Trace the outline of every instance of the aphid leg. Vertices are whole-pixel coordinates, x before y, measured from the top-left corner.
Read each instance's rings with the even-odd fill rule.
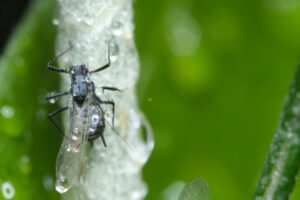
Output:
[[[113,101],[104,101],[100,100],[100,104],[108,104],[112,105],[112,110],[113,114],[112,119],[112,126],[114,129],[114,116],[115,106],[115,102]]]
[[[51,70],[58,72],[65,73],[69,73],[69,71],[64,69],[57,68],[57,67],[51,65],[56,61],[56,60],[62,56],[67,52],[73,48],[72,44],[71,43],[70,41],[69,43],[69,48],[64,51],[57,56],[52,59],[52,60],[48,62],[47,67],[50,71]]]
[[[64,107],[49,114],[48,116],[50,120],[59,131],[60,132],[63,137],[64,135],[64,134],[62,130],[61,129],[52,118],[54,116],[59,113],[64,111],[68,109],[70,107],[66,106],[68,107]]]
[[[47,100],[52,99],[54,98],[63,96],[69,94],[69,92],[62,92],[60,93],[56,93],[47,95],[46,98]]]
[[[104,70],[110,66],[111,65],[110,54],[110,43],[108,46],[108,63],[101,67],[97,69],[90,72],[91,74],[94,73]]]
[[[88,141],[90,142],[90,145],[92,149],[94,145],[94,144],[93,140]]]
[[[123,91],[119,89],[114,87],[101,87],[102,89],[103,94],[105,90],[108,90],[121,92]]]
[[[105,147],[107,147],[106,142],[102,131],[100,134],[100,136]]]

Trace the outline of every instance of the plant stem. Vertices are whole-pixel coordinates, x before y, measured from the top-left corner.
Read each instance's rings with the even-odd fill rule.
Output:
[[[141,169],[146,162],[153,148],[153,142],[149,134],[149,140],[145,143],[140,136],[142,126],[147,126],[146,120],[144,121],[137,105],[135,90],[135,86],[139,73],[139,63],[134,42],[132,15],[133,17],[132,0],[58,0],[59,6],[59,18],[57,22],[59,34],[57,40],[57,53],[61,52],[68,47],[69,40],[73,45],[73,49],[62,57],[59,62],[59,66],[63,68],[67,68],[71,65],[77,65],[84,64],[91,71],[104,65],[108,62],[108,45],[110,45],[110,50],[111,66],[105,70],[91,75],[91,78],[96,87],[96,93],[103,101],[112,100],[115,102],[115,128],[119,133],[119,135],[111,129],[111,106],[101,105],[106,113],[108,113],[106,121],[106,128],[104,134],[108,148],[104,147],[100,139],[95,140],[94,147],[89,150],[87,157],[87,173],[85,183],[67,192],[63,195],[63,199],[68,200],[98,200],[102,199],[135,200],[140,200],[144,198],[147,192],[147,188],[141,177]],[[67,91],[70,87],[69,76],[64,76],[62,87],[62,91]],[[123,91],[121,92],[105,91],[103,94],[101,86],[116,87]],[[127,142],[131,145],[132,149],[128,147]],[[151,134],[151,130],[147,133]]]
[[[300,67],[299,65],[294,79],[292,83],[288,94],[286,98],[283,110],[279,123],[263,168],[259,182],[253,199],[258,200],[262,199],[267,200],[283,200],[288,199],[294,187],[296,178],[300,163]]]

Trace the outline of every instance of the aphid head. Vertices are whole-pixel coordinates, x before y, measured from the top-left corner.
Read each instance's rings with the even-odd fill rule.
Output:
[[[75,76],[78,75],[86,75],[88,73],[88,69],[86,68],[84,64],[82,65],[74,66],[70,66],[69,69],[70,73]]]

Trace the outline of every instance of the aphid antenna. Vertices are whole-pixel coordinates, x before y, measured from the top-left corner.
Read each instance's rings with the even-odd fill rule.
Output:
[[[68,48],[64,51],[55,57],[50,61],[47,64],[47,68],[50,70],[62,73],[71,73],[67,70],[58,68],[54,66],[52,66],[53,63],[57,61],[58,58],[62,57],[62,56],[73,48],[73,46],[70,40],[69,42],[69,48]]]
[[[133,150],[134,149],[132,145],[130,145],[124,137],[122,137],[118,131],[105,119],[106,122],[113,131],[115,133],[122,139],[125,144],[126,142],[126,145],[131,149],[129,150]]]

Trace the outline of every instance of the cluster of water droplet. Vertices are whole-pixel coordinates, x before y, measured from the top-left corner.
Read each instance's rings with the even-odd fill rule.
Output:
[[[94,148],[90,149],[87,155],[87,173],[85,183],[67,192],[62,197],[66,200],[70,199],[75,200],[79,199],[92,200],[107,199],[130,200],[140,200],[144,198],[147,192],[147,187],[143,182],[141,176],[141,169],[151,153],[154,144],[150,128],[137,106],[137,102],[134,88],[139,74],[139,65],[136,50],[133,39],[133,30],[134,26],[132,22],[133,11],[132,8],[132,0],[114,0],[110,1],[100,0],[87,0],[83,2],[79,0],[58,0],[60,7],[58,19],[53,20],[53,23],[58,26],[59,32],[57,43],[57,53],[61,52],[68,47],[68,42],[71,41],[74,47],[72,51],[68,52],[59,62],[61,67],[66,68],[70,65],[84,64],[91,70],[95,69],[108,63],[108,45],[110,45],[110,51],[111,67],[98,73],[93,74],[91,78],[95,83],[97,95],[103,100],[114,100],[116,105],[115,110],[115,128],[117,132],[112,131],[111,127],[112,123],[112,114],[110,105],[102,105],[106,116],[106,128],[104,134],[108,146],[106,149],[98,138],[94,143]],[[106,91],[102,93],[101,86],[117,87],[123,91],[121,92]],[[68,90],[70,86],[69,77],[64,77],[63,91]],[[142,129],[146,129],[147,140],[143,140],[140,134]],[[97,116],[91,116],[92,120],[98,121]]]
[[[79,106],[71,107],[73,103],[70,101],[70,119],[68,130],[65,136],[57,159],[56,168],[57,177],[56,182],[56,189],[59,193],[63,193],[67,192],[70,188],[79,183],[80,178],[85,175],[85,155],[83,155],[85,152],[85,142],[87,141],[87,137],[86,132],[89,128],[86,117],[87,117],[88,113],[87,105],[80,107]]]

